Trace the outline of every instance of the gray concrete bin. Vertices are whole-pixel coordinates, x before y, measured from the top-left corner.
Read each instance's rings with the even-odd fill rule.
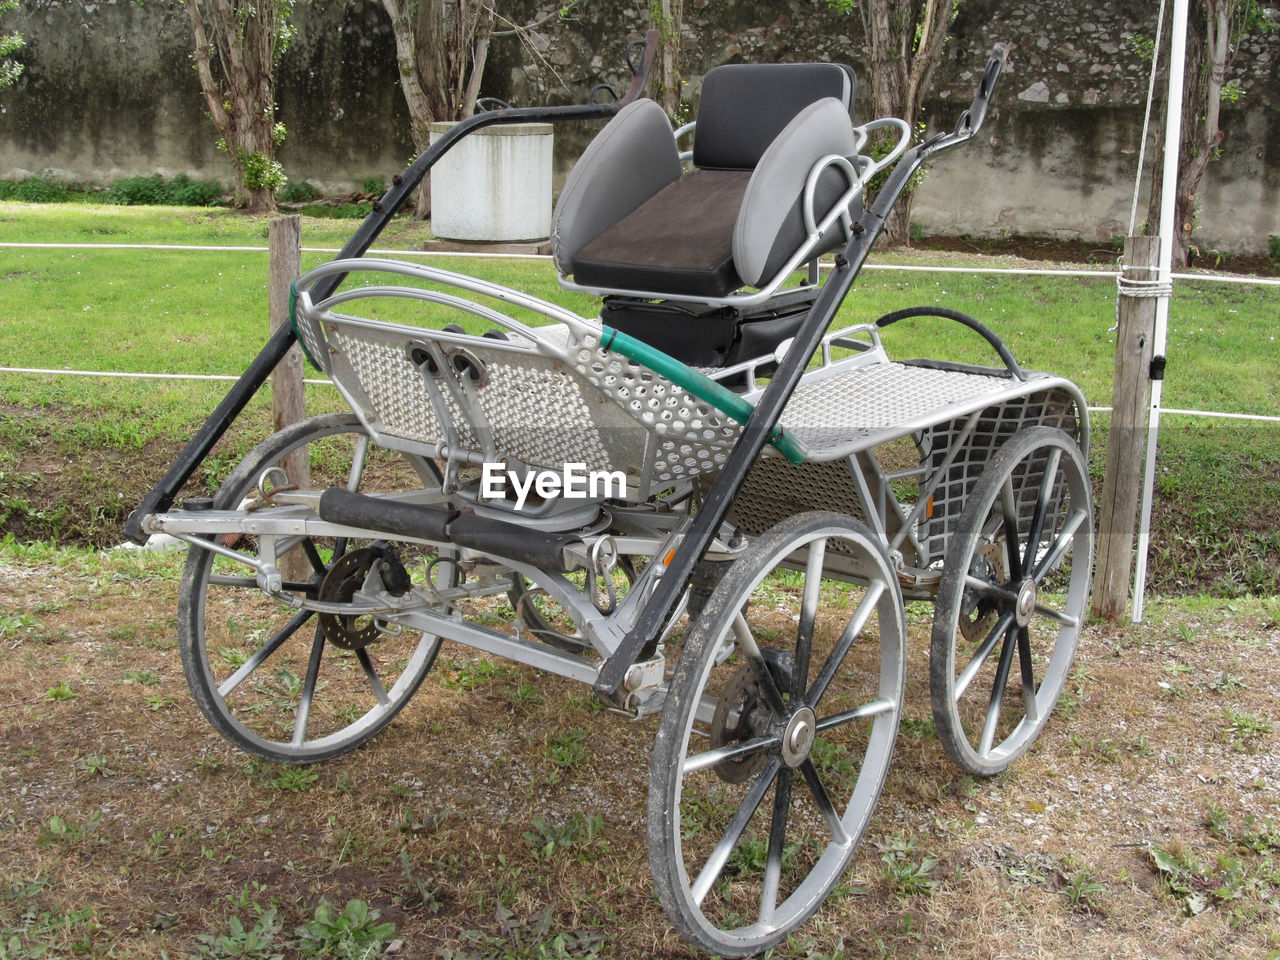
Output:
[[[501,242],[541,240],[549,237],[552,211],[553,125],[546,123],[496,125],[475,131],[458,142],[430,169],[432,232],[440,239]],[[454,125],[447,122],[431,123],[430,136],[432,144]]]

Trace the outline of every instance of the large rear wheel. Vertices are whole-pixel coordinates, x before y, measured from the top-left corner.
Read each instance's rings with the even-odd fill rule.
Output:
[[[440,640],[356,612],[319,614],[293,609],[260,591],[251,568],[208,550],[191,548],[178,601],[180,653],[190,689],[201,711],[221,735],[247,752],[273,760],[299,763],[327,759],[355,748],[382,730],[411,698],[434,663]],[[369,494],[439,489],[439,474],[429,460],[377,448],[354,415],[339,414],[313,418],[277,433],[254,449],[223,483],[214,501],[215,509],[255,509],[267,506],[260,490],[292,485],[293,453],[307,458],[312,489],[335,485]],[[285,591],[293,596],[341,604],[349,602],[373,573],[393,592],[429,578],[439,586],[456,581],[456,564],[421,546],[335,537],[309,537],[298,540],[276,561],[285,574]],[[224,544],[241,553],[256,554],[257,537],[229,536]]]

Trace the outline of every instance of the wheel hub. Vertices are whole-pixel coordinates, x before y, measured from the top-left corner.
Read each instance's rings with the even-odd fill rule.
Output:
[[[1022,585],[1018,592],[1014,610],[1016,623],[1020,627],[1027,626],[1035,609],[1037,601],[1037,587],[1035,581],[1028,578]]]
[[[791,715],[783,732],[781,754],[784,764],[789,768],[794,769],[801,765],[809,756],[816,738],[816,716],[813,710],[806,706],[802,706]]]

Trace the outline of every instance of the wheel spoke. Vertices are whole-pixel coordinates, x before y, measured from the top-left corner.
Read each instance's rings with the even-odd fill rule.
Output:
[[[312,611],[301,611],[293,617],[226,680],[218,686],[217,693],[224,699],[232,693],[242,682],[262,665],[267,659],[313,615]]]
[[[700,906],[723,870],[740,838],[781,768],[781,761],[773,756],[758,775],[743,800],[731,822],[690,889],[693,901]]]
[[[883,582],[877,581],[871,585],[835,645],[809,690],[806,697],[806,704],[816,708],[856,639],[861,633],[880,600],[886,586]]]
[[[1087,516],[1087,511],[1083,509],[1077,509],[1068,517],[1052,547],[1035,567],[1032,574],[1033,579],[1039,584],[1048,573],[1056,569],[1059,563],[1073,543],[1076,533]]]
[[[826,789],[811,758],[807,758],[799,768],[831,833],[833,842],[841,847],[847,845],[850,841],[839,814]]]
[[[309,537],[302,541],[302,548],[316,574],[324,574],[326,571],[326,564],[319,554],[313,540]]]
[[[883,714],[895,712],[899,706],[899,700],[881,698],[848,711],[844,711],[818,720],[816,724],[816,731],[821,732],[859,720],[873,719]]]
[[[1036,613],[1053,620],[1062,625],[1068,627],[1077,628],[1081,626],[1081,619],[1042,604],[1037,603],[1034,609]]]
[[[306,728],[318,680],[320,664],[325,643],[324,632],[317,626],[312,646],[308,666],[296,714],[293,735],[291,743],[299,747],[304,741]]]
[[[1024,626],[1016,630],[1023,696],[1026,709],[1026,717],[1029,722],[1034,723],[1038,720],[1038,710],[1029,629]]]
[[[1009,590],[1004,586],[988,580],[982,579],[972,574],[965,574],[964,587],[966,591],[975,591],[992,596],[1010,603],[1015,603],[1017,599],[1017,594]]]
[[[766,928],[773,926],[780,885],[783,854],[786,838],[794,779],[794,770],[783,768],[776,780],[773,815],[771,820],[767,854],[760,902],[759,923]]]
[[[387,706],[390,702],[384,686],[377,672],[367,648],[362,647],[356,651],[356,656],[362,667],[371,688],[380,706]]]
[[[1010,611],[1003,615],[987,636],[956,679],[954,696],[957,701],[962,697],[977,674],[989,657],[999,639],[1014,623],[1014,613]]]
[[[687,757],[681,765],[681,773],[686,774],[713,767],[724,761],[743,758],[757,752],[778,747],[781,741],[778,736],[755,737],[742,742],[717,748]]]
[[[369,435],[364,432],[356,436],[352,457],[352,463],[348,475],[347,490],[352,493],[357,491],[363,478],[364,469],[367,463],[368,455],[371,439]]]
[[[803,694],[808,681],[808,674],[826,550],[826,538],[820,538],[810,542],[806,562],[804,584],[797,633],[795,659],[791,680],[790,698],[794,702]]]
[[[1041,487],[1037,501],[1022,563],[1022,570],[1033,570],[1040,539],[1043,533],[1061,458],[1062,451],[1056,447],[1051,449],[1043,474]]]
[[[1018,549],[1019,538],[1018,533],[1018,498],[1010,477],[1005,477],[1000,496],[1001,512],[1010,582],[1017,583],[1022,580],[1021,554]]]
[[[1008,681],[1015,646],[1014,631],[1010,630],[1005,633],[1005,637],[987,710],[978,751],[980,755],[989,754],[994,744],[994,739],[1000,715],[1003,693]]]
[[[738,612],[735,617],[732,627],[735,640],[746,658],[752,665],[766,702],[775,716],[784,716],[787,712],[784,698],[769,668],[745,618]]]

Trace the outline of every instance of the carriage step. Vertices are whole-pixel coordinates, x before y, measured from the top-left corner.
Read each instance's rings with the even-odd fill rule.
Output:
[[[405,503],[351,492],[339,487],[330,487],[320,496],[319,515],[325,521],[393,535],[405,536],[441,543],[449,543],[559,573],[568,572],[581,566],[582,542],[579,537],[530,529],[514,523],[427,505]]]

